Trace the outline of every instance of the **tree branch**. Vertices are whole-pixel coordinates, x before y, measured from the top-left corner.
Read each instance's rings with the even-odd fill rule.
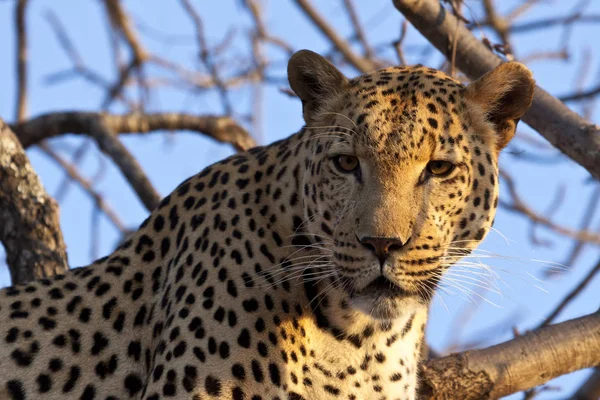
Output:
[[[91,121],[100,118],[108,129],[118,134],[137,133],[145,133],[162,130],[186,130],[198,132],[208,136],[217,141],[231,144],[237,151],[243,151],[255,146],[255,142],[248,132],[229,117],[215,116],[196,116],[187,114],[169,113],[139,114],[116,115],[103,113],[87,112],[63,112],[59,113],[49,113],[21,123],[10,125],[25,148],[38,143],[46,139],[66,134],[89,134]]]
[[[47,155],[61,167],[65,170],[70,179],[78,183],[85,192],[89,195],[96,206],[100,210],[105,214],[107,218],[122,235],[127,234],[127,229],[112,208],[111,208],[100,194],[94,190],[93,183],[85,178],[80,174],[75,166],[69,163],[65,160],[56,152],[45,143],[42,143],[40,146]]]
[[[570,237],[579,241],[600,245],[600,234],[596,234],[588,230],[583,229],[577,230],[562,226],[556,223],[550,219],[536,212],[521,199],[517,192],[515,183],[512,177],[505,171],[501,170],[499,175],[503,178],[512,201],[510,204],[502,199],[499,203],[502,208],[508,211],[521,214],[529,218],[532,223],[542,225],[559,234]]]
[[[110,157],[130,184],[148,211],[153,211],[159,204],[161,197],[155,189],[147,176],[137,161],[122,142],[117,138],[115,133],[107,126],[102,118],[95,118],[90,121],[89,128],[89,135],[93,137],[101,151]]]
[[[582,292],[600,271],[600,261],[598,261],[596,265],[589,271],[577,285],[577,286],[570,291],[563,299],[558,305],[544,320],[536,329],[539,329],[550,324],[564,309],[572,300]]]
[[[295,2],[303,12],[316,26],[320,30],[322,34],[326,36],[336,48],[352,66],[363,73],[369,72],[376,68],[376,65],[371,61],[355,53],[351,47],[351,45],[337,34],[335,30],[318,12],[308,0],[295,0]]]
[[[27,41],[25,15],[28,2],[28,0],[18,0],[15,10],[17,47],[16,45],[17,57],[16,56],[17,65],[17,97],[16,120],[21,120],[25,118],[27,113],[27,61],[28,57],[27,50]]]
[[[0,240],[4,245],[7,256],[7,262],[13,284],[20,284],[36,279],[64,273],[68,268],[67,255],[59,223],[59,206],[45,191],[17,138],[6,124],[0,118]]]
[[[440,400],[445,399],[478,400],[495,399],[540,385],[556,377],[578,370],[600,365],[600,312],[527,333],[515,339],[484,349],[468,351],[427,362],[422,366],[422,399]]]
[[[395,7],[442,53],[449,59],[456,38],[457,46],[456,64],[458,68],[473,80],[503,62],[496,56],[461,23],[457,26],[457,18],[446,11],[438,0],[393,0]],[[586,120],[568,108],[560,101],[537,86],[533,103],[522,119],[529,125],[565,154],[588,170],[595,178],[600,179],[600,128]]]
[[[205,36],[204,24],[200,15],[198,14],[189,0],[181,0],[182,5],[191,18],[195,28],[199,51],[199,58],[209,72],[215,83],[219,93],[224,110],[227,115],[231,115],[233,111],[233,108],[229,99],[227,91],[216,66],[212,59]]]

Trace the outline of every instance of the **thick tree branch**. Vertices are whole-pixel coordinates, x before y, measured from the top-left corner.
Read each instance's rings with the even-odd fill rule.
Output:
[[[472,79],[477,78],[501,63],[501,59],[496,56],[461,23],[457,24],[457,18],[447,11],[438,0],[393,0],[395,7],[441,52],[449,59],[456,40],[456,66]],[[537,86],[532,106],[522,119],[565,154],[588,170],[595,178],[600,179],[600,128],[573,112],[560,101]]]
[[[66,249],[59,223],[59,206],[45,191],[17,138],[6,124],[0,119],[0,240],[4,245],[7,256],[7,261],[13,284],[23,283],[36,279],[64,273],[68,268]]]
[[[118,134],[137,133],[145,133],[162,130],[186,130],[198,132],[208,136],[219,142],[231,144],[237,151],[243,151],[255,146],[255,142],[248,132],[229,117],[213,116],[196,116],[187,114],[169,113],[115,115],[105,113],[85,112],[64,112],[46,114],[19,124],[11,125],[24,147],[29,147],[46,139],[67,134],[89,134],[91,121],[100,118],[108,129]]]
[[[439,400],[446,399],[477,400],[495,399],[540,385],[556,377],[578,370],[600,365],[600,312],[527,333],[515,339],[488,348],[459,353],[425,363],[422,369],[422,398]]]

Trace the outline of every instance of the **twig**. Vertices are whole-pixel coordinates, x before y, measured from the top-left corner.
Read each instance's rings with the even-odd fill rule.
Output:
[[[154,188],[143,170],[137,161],[120,140],[117,138],[115,133],[107,126],[102,118],[95,118],[90,120],[88,125],[89,135],[93,137],[101,151],[111,158],[132,187],[148,211],[154,210],[159,204],[161,197]]]
[[[554,321],[554,320],[575,297],[583,291],[596,275],[600,270],[600,260],[585,276],[571,291],[567,296],[565,296],[555,309],[546,317],[542,323],[534,329],[539,329],[548,325]]]
[[[17,47],[16,45],[17,55],[16,59],[17,63],[17,97],[16,116],[15,120],[20,121],[26,118],[27,114],[27,61],[28,57],[27,50],[26,20],[25,16],[28,0],[18,0],[15,10]]]
[[[53,150],[47,144],[43,143],[39,146],[44,152],[47,155],[63,169],[66,171],[69,177],[80,185],[86,194],[88,194],[98,209],[102,211],[117,230],[122,234],[126,233],[127,229],[120,219],[100,194],[95,191],[91,182],[79,174],[75,166],[69,163]]]
[[[77,147],[73,153],[71,160],[71,165],[75,171],[79,166],[91,145],[91,141],[86,140]],[[60,203],[66,195],[71,182],[74,180],[67,172],[67,176],[65,176],[59,185],[55,193],[55,199]],[[45,141],[41,141],[40,147],[46,145]]]
[[[233,109],[223,82],[213,60],[211,58],[205,36],[203,22],[199,14],[195,10],[189,0],[181,0],[183,7],[189,15],[193,22],[195,27],[197,41],[199,48],[199,55],[201,60],[209,72],[213,79],[219,92],[225,113],[229,116],[233,114]]]
[[[509,30],[510,24],[502,17],[498,14],[492,0],[483,0],[483,5],[485,12],[487,20],[492,28],[497,33],[501,40],[505,49],[511,49],[512,49],[509,36]],[[511,50],[508,52],[512,52]]]
[[[540,0],[526,0],[516,6],[511,10],[507,13],[506,19],[509,21],[513,21],[514,20],[525,13],[526,12],[532,7],[538,4],[539,4]]]
[[[148,54],[141,44],[134,29],[133,28],[130,19],[123,9],[119,0],[104,0],[106,10],[110,21],[113,26],[121,35],[128,46],[132,54],[132,57],[136,65],[140,65],[148,59]]]
[[[590,243],[600,245],[600,235],[587,231],[579,231],[564,227],[555,223],[547,218],[538,214],[525,204],[518,194],[516,190],[515,184],[511,176],[504,171],[500,171],[500,175],[504,180],[512,200],[511,204],[500,200],[500,205],[505,209],[512,212],[516,212],[525,215],[534,223],[543,225],[559,234]]]
[[[535,21],[518,24],[514,24],[508,28],[511,33],[521,33],[528,32],[555,27],[557,25],[569,25],[575,23],[582,23],[597,24],[600,20],[600,15],[585,15],[580,13],[576,13],[565,17],[559,17],[542,19]]]
[[[570,56],[566,48],[558,51],[545,51],[529,53],[529,54],[523,57],[519,58],[519,61],[525,64],[528,64],[533,62],[537,62],[543,60],[547,61],[550,60],[560,60],[565,61],[569,60]]]
[[[589,231],[592,222],[597,208],[600,201],[600,185],[597,185],[589,200],[580,222],[579,231]],[[571,268],[580,254],[584,247],[585,242],[581,241],[576,241],[566,260],[563,264],[567,268]],[[556,274],[556,270],[549,268],[544,271],[545,276],[550,276]]]
[[[308,0],[294,0],[307,17],[311,20],[320,31],[324,35],[328,38],[335,47],[354,68],[361,72],[365,73],[371,71],[376,68],[375,64],[371,61],[356,54],[352,49],[350,44],[338,35],[334,28],[329,25],[327,21],[323,18]]]
[[[252,0],[246,0],[244,3],[249,10],[255,24],[255,31],[251,41],[253,63],[261,79],[253,85],[252,90],[252,121],[254,134],[258,137],[262,139],[262,135],[263,129],[262,120],[264,97],[264,90],[261,84],[264,80],[265,73],[265,69],[268,63],[263,52],[262,43],[266,38],[266,29],[262,17],[262,13],[258,1]]]
[[[264,41],[269,42],[277,46],[287,53],[288,56],[290,56],[294,53],[293,47],[281,39],[271,35],[268,32],[261,13],[259,3],[255,0],[244,0],[244,4],[249,10],[254,21],[255,25],[256,33],[259,39]]]
[[[392,43],[401,66],[407,64],[402,46],[406,36],[408,25],[408,21],[404,19],[401,25],[400,35],[398,39]]]
[[[138,39],[137,34],[133,28],[130,19],[122,8],[120,0],[104,0],[105,7],[111,24],[115,30],[119,32],[128,46],[132,54],[132,59],[126,67],[120,69],[119,77],[117,81],[109,90],[102,104],[102,110],[107,110],[110,104],[122,91],[132,73],[137,71],[139,80],[142,84],[139,86],[144,87],[142,69],[145,62],[149,58],[149,54],[144,48]]]
[[[352,23],[354,30],[354,35],[362,45],[364,53],[364,57],[368,59],[374,59],[374,52],[367,39],[363,28],[361,24],[355,8],[354,4],[352,0],[344,0],[344,5]]]
[[[587,100],[592,97],[594,97],[600,94],[600,85],[592,88],[585,91],[581,91],[570,95],[564,95],[559,97],[560,100],[564,102],[576,102],[580,101]]]

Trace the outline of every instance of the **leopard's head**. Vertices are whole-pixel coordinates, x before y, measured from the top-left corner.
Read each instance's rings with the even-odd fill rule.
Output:
[[[439,71],[421,66],[386,68],[349,80],[328,61],[315,53],[304,50],[293,55],[288,65],[288,76],[292,88],[302,101],[306,124],[302,144],[307,152],[302,179],[302,195],[307,229],[329,259],[328,266],[351,299],[352,306],[375,317],[390,318],[397,314],[398,304],[402,299],[411,298],[424,303],[429,301],[445,269],[480,243],[492,226],[498,201],[498,155],[514,135],[517,123],[531,104],[535,85],[529,70],[518,62],[509,62],[501,65],[467,86]]]

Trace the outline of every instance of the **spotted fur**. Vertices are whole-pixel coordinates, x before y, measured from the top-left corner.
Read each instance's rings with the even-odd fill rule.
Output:
[[[290,84],[302,101],[307,126],[289,138],[230,157],[211,166],[180,184],[142,224],[137,232],[109,256],[60,276],[0,291],[0,399],[280,399],[414,399],[428,304],[445,267],[477,245],[491,227],[498,199],[498,153],[514,134],[516,123],[532,101],[533,81],[527,69],[518,63],[506,63],[467,87],[440,72],[423,66],[386,68],[349,81],[322,57],[304,50],[292,56],[289,66]],[[432,173],[431,161],[450,162],[453,171],[442,177]],[[339,169],[339,155],[346,166],[359,165],[350,173]]]

